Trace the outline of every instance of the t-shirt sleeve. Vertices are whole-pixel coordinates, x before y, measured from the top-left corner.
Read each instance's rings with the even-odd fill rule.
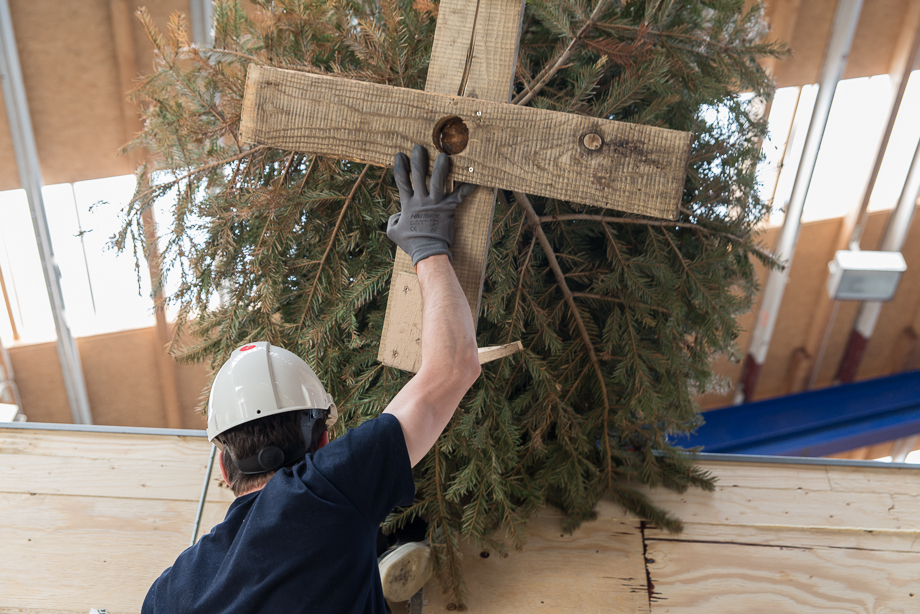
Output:
[[[401,426],[397,418],[390,414],[383,414],[366,422],[325,446],[313,455],[313,467],[375,525],[381,523],[394,507],[411,504],[416,493],[407,447]]]

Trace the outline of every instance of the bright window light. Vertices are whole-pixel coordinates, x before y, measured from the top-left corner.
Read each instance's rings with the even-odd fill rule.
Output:
[[[798,101],[800,88],[796,87],[779,88],[775,94],[771,107],[768,123],[768,133],[763,143],[762,148],[764,159],[758,166],[761,198],[770,201],[776,189],[782,163],[782,159],[792,125]]]
[[[801,94],[798,98],[797,104],[790,94],[785,94],[781,102],[786,108],[779,108],[780,114],[775,120],[772,109],[768,125],[770,138],[777,145],[772,154],[775,158],[773,164],[778,166],[778,175],[772,191],[773,198],[771,215],[768,221],[768,226],[777,226],[783,223],[785,209],[791,196],[796,171],[799,165],[804,147],[805,136],[817,97],[818,87],[814,85],[807,85],[801,88]],[[787,116],[792,116],[791,125],[782,119]],[[766,152],[769,165],[771,151]],[[769,199],[771,195],[764,193],[764,197]],[[779,157],[783,155],[783,149],[785,154],[780,162]]]
[[[139,290],[134,260],[131,254],[118,254],[107,245],[119,227],[120,210],[133,194],[135,180],[132,175],[83,182],[45,186],[43,193],[55,259],[59,268],[67,321],[74,336],[79,337],[154,326],[149,276],[145,261],[141,261]],[[24,190],[0,192],[0,264],[10,297],[13,318],[20,334],[20,344],[53,341],[56,335]],[[9,315],[3,309],[0,316],[0,338],[9,346],[13,341]]]
[[[888,108],[893,94],[889,75],[846,80],[839,82],[828,120],[803,212],[802,221],[807,222],[844,217],[849,211],[858,207],[870,174],[887,120],[884,110]],[[818,88],[811,84],[803,88],[793,124],[792,142],[786,146],[785,139],[790,130],[790,108],[794,107],[794,88],[784,88],[777,91],[769,122],[770,135],[764,144],[765,160],[761,177],[763,198],[770,198],[771,190],[774,195],[773,212],[768,225],[775,226],[783,223],[782,212],[791,194]],[[870,201],[869,211],[891,209],[897,202],[920,136],[920,116],[914,110],[920,107],[920,71],[915,71],[910,78]],[[786,150],[783,164],[778,161],[785,145]],[[778,167],[778,178],[772,178]]]
[[[898,201],[920,138],[920,114],[916,113],[920,105],[920,71],[914,71],[908,83],[879,174],[869,205],[869,211],[887,210],[895,207]]]

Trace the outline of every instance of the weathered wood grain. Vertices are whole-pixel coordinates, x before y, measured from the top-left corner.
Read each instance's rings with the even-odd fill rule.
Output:
[[[469,130],[468,146],[452,158],[451,179],[674,220],[684,185],[691,137],[689,133],[482,100],[412,90],[288,70],[252,65],[248,74],[240,134],[246,142],[388,166],[397,151],[409,152],[417,142],[428,146],[432,165],[437,152],[432,136],[439,121],[452,115],[460,118]],[[589,133],[599,134],[604,144],[595,152],[584,146],[583,139]]]
[[[906,613],[920,611],[920,552],[893,552],[832,548],[777,547],[730,544],[649,541],[646,555],[653,589],[651,610],[653,614],[710,614],[714,612],[792,614],[845,614]]]
[[[638,522],[621,522],[611,521],[586,523],[571,535],[563,533],[558,517],[539,517],[530,523],[528,531],[529,539],[523,550],[506,557],[496,554],[483,558],[474,544],[465,542],[462,549],[464,558],[463,570],[469,593],[466,601],[467,613],[484,614],[520,612],[552,612],[578,614],[609,613],[639,614],[650,611],[641,538]],[[435,581],[425,587],[426,612],[446,612],[450,602],[441,592]]]
[[[482,101],[509,102],[516,64],[524,0],[442,0],[440,7],[426,85],[426,92],[450,95],[468,96]],[[497,189],[480,188],[465,199],[456,211],[454,243],[451,247],[454,268],[471,310],[475,327],[478,319]],[[386,322],[395,316],[391,299],[388,303],[378,360],[391,366],[392,346],[401,344],[388,333]],[[398,273],[414,271],[411,258],[397,247],[391,286],[391,298],[396,288]],[[408,313],[416,326],[421,329],[421,304]],[[413,349],[412,365],[420,358],[420,347]],[[427,143],[427,137],[417,142]]]
[[[920,494],[920,473],[917,469],[892,467],[880,462],[876,467],[853,467],[849,466],[766,463],[762,464],[764,471],[752,472],[750,462],[721,462],[707,461],[700,466],[716,471],[719,486],[785,490],[792,488],[812,491],[827,490],[837,490],[849,492],[867,492],[914,495]]]

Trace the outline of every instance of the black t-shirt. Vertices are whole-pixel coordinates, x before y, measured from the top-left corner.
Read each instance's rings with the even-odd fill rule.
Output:
[[[376,559],[376,537],[380,523],[395,506],[411,504],[414,497],[414,483],[404,435],[396,417],[385,413],[348,432],[293,467],[279,470],[262,490],[239,497],[231,505],[224,521],[178,557],[174,565],[158,578],[149,591],[143,605],[142,614],[221,613],[384,613],[385,605]]]

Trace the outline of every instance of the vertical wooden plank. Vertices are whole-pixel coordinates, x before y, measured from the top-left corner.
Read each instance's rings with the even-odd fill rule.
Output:
[[[514,77],[524,0],[442,0],[425,91],[447,94],[469,96],[484,100],[508,102]],[[477,190],[457,210],[455,222],[455,240],[451,248],[454,268],[469,303],[475,324],[478,320],[496,194],[496,190],[483,187]],[[390,325],[395,317],[393,298],[399,273],[411,273],[414,269],[410,257],[398,247],[378,358],[384,365],[399,366],[392,362],[394,338],[399,333]],[[421,306],[414,313],[400,314],[400,318],[411,317],[421,331]],[[417,349],[419,365],[421,349]]]

